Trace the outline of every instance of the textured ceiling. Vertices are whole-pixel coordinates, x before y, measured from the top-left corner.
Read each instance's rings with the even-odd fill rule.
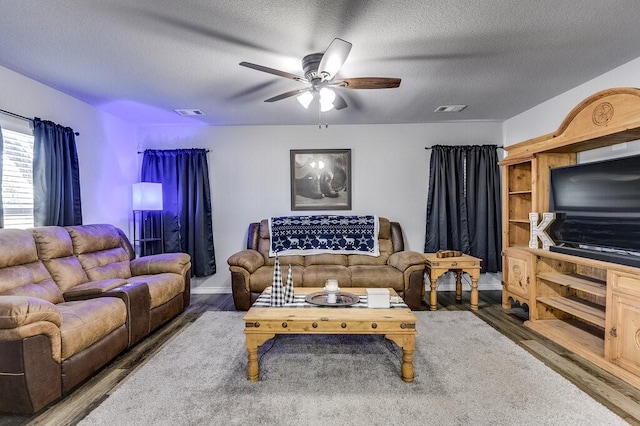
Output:
[[[390,1],[130,0],[0,0],[0,64],[136,124],[201,122],[214,125],[313,124],[321,121],[335,124],[402,123],[433,122],[451,120],[504,120],[635,58],[640,57],[640,3],[636,0],[550,0],[518,1],[510,0]],[[302,76],[300,59],[307,54],[324,51],[335,36],[350,41],[354,46],[338,77],[401,77],[400,89],[340,91],[350,107],[320,115],[315,107],[305,111],[293,97],[274,103],[264,103],[266,99],[286,91],[306,87],[302,83],[238,66],[244,60]],[[458,114],[433,113],[436,106],[461,103],[469,106]],[[182,118],[173,109],[196,108],[207,114],[201,118]]]

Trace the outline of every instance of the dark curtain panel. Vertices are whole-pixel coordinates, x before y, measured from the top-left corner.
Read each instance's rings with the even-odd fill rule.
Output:
[[[3,172],[3,165],[4,161],[3,156],[3,142],[2,129],[0,125],[0,228],[4,228],[4,218],[3,203],[2,192]]]
[[[470,241],[468,230],[466,204],[464,200],[464,165],[465,151],[463,147],[457,146],[444,146],[436,145],[432,149],[430,164],[427,210],[427,220],[425,246],[424,252],[434,252],[445,249],[469,252]]]
[[[49,121],[44,121],[34,118],[34,130],[33,180],[34,188],[34,220],[35,226],[47,226],[51,225],[62,226],[78,225],[82,224],[82,215],[78,158],[76,148],[74,131],[70,128],[61,126]]]
[[[429,185],[427,204],[427,220],[424,252],[434,252],[447,249],[460,251],[482,259],[482,272],[497,272],[501,270],[501,221],[500,176],[497,155],[497,145],[473,146],[437,146],[433,146],[430,160]]]
[[[500,173],[498,163],[497,146],[493,145],[473,146],[468,147],[466,159],[466,196],[470,242],[470,255],[483,259],[482,266],[484,272],[497,272],[501,270],[501,208]]]
[[[148,150],[144,152],[141,176],[142,182],[159,182],[163,184],[163,197],[164,209],[162,217],[164,222],[164,252],[184,252],[191,256],[192,274],[196,276],[206,276],[215,274],[216,268],[212,226],[212,212],[207,158],[205,149],[181,149],[177,150]]]

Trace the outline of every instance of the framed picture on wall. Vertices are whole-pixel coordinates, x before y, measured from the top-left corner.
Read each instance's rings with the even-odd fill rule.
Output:
[[[309,149],[307,150],[290,150],[290,159],[291,201],[291,210],[351,210],[351,149]]]

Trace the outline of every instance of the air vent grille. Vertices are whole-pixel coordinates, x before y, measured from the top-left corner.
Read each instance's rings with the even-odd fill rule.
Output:
[[[175,109],[175,112],[182,116],[198,116],[205,115],[201,110],[197,109]]]
[[[466,108],[468,106],[466,105],[443,105],[445,106],[440,106],[435,109],[434,112],[459,112]]]

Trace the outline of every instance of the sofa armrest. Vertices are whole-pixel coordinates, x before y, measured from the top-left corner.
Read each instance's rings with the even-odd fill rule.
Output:
[[[183,275],[191,268],[191,260],[189,255],[185,253],[165,253],[145,256],[132,260],[130,263],[131,272],[133,276],[148,275],[163,273],[175,273]]]
[[[75,300],[103,295],[111,290],[128,282],[124,279],[115,278],[117,279],[108,279],[96,281],[92,281],[78,285],[65,292],[63,296],[65,300]]]
[[[24,296],[0,296],[0,343],[24,340],[31,337],[44,335],[48,337],[51,343],[51,355],[55,362],[61,362],[61,339],[60,328],[63,319],[62,314],[54,304],[42,299]]]
[[[236,266],[244,269],[250,273],[254,272],[259,268],[264,265],[264,259],[261,253],[255,250],[247,249],[234,254],[226,261],[231,266]]]
[[[2,372],[0,376],[0,412],[33,413],[61,396],[61,341],[60,326],[62,322],[62,315],[54,304],[39,298],[9,295],[0,297],[0,364]]]
[[[402,251],[391,254],[387,261],[388,265],[392,266],[401,271],[405,271],[412,266],[425,264],[425,258],[423,253],[412,251]]]
[[[30,324],[42,321],[53,323],[55,326],[60,327],[62,323],[62,315],[55,305],[45,300],[33,297],[19,296],[0,296],[0,329],[8,329],[21,327]]]

